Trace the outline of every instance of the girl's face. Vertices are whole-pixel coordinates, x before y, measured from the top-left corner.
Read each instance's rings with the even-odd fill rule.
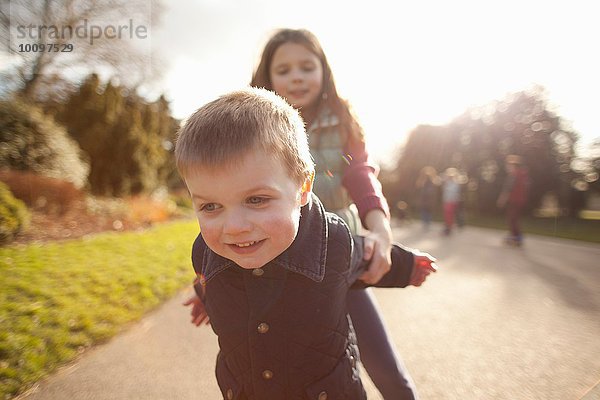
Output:
[[[323,83],[323,70],[322,65],[318,57],[301,44],[287,42],[278,47],[273,56],[269,71],[270,78],[274,91],[285,99],[296,108],[307,108],[316,105],[317,101],[321,95]]]

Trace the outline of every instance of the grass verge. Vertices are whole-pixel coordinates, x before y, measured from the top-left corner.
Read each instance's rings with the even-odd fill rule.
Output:
[[[521,224],[521,228],[525,234],[530,234],[589,242],[594,243],[600,243],[600,220],[596,219],[585,219],[566,217],[546,218],[527,216],[522,219]],[[502,230],[507,231],[508,235],[508,226],[505,218],[501,215],[479,215],[475,213],[467,212],[465,219],[466,225]],[[442,215],[438,213],[433,215],[433,220],[443,223],[443,219]],[[412,221],[419,221],[420,216],[411,214]]]
[[[522,221],[522,229],[524,233],[560,238],[576,240],[596,243],[600,243],[600,221],[596,220],[588,220],[564,217],[550,218],[525,217]],[[508,230],[507,223],[503,217],[483,216],[467,216],[466,221],[467,225],[470,225],[503,230]]]
[[[190,259],[191,244],[198,230],[196,222],[180,221],[159,226],[143,232],[110,233],[100,234],[90,238],[44,244],[33,244],[0,248],[0,399],[10,399],[61,365],[73,359],[84,350],[113,336],[126,324],[137,319],[190,282],[193,277]]]

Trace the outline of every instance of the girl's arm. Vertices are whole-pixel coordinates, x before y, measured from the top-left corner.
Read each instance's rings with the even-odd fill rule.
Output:
[[[377,178],[378,168],[370,162],[365,146],[365,142],[349,139],[344,149],[346,159],[349,164],[345,171],[342,181],[343,185],[358,209],[361,220],[364,226],[369,229],[372,228],[368,225],[367,216],[370,210],[377,209],[381,210],[386,218],[389,218],[389,208],[386,200],[383,195],[381,185]]]
[[[369,284],[373,284],[379,281],[383,275],[389,271],[391,263],[390,254],[392,243],[392,236],[389,218],[389,208],[387,202],[382,193],[381,185],[376,176],[377,170],[375,166],[369,162],[368,155],[363,141],[349,139],[344,150],[349,165],[345,172],[342,182],[359,211],[359,215],[363,224],[370,232],[365,238],[364,247],[364,260],[371,260],[368,270],[364,272],[360,279]]]

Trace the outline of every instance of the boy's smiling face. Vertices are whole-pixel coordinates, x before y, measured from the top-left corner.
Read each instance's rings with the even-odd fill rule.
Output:
[[[244,154],[239,162],[230,167],[222,168],[197,168],[185,178],[185,182],[190,192],[203,237],[209,248],[221,256],[231,260],[245,269],[259,268],[275,258],[291,245],[297,234],[300,216],[300,207],[308,202],[312,182],[309,179],[305,185],[297,183],[278,159],[260,150],[253,150]]]

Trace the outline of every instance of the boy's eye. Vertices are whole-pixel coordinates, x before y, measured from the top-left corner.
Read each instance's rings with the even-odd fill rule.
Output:
[[[218,208],[217,204],[213,203],[205,203],[207,204],[202,204],[199,208],[200,211],[210,212],[214,211]]]
[[[268,199],[264,197],[256,196],[252,196],[247,199],[247,202],[252,205],[260,205],[266,203]]]

